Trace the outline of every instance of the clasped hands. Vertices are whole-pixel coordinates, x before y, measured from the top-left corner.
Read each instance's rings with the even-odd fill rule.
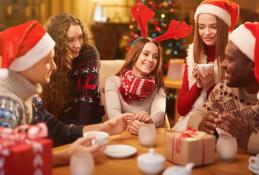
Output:
[[[197,86],[201,88],[205,88],[206,91],[213,87],[215,83],[214,72],[214,70],[212,69],[206,69],[198,66],[198,64],[195,64],[192,72],[193,77],[195,78],[197,82]]]
[[[104,123],[104,131],[108,132],[111,135],[119,134],[123,131],[128,130],[131,134],[136,135],[138,135],[138,130],[141,125],[145,123],[153,123],[151,116],[147,112],[143,111],[142,111],[135,114],[131,113],[125,113],[120,116],[109,120],[105,122]]]
[[[209,112],[202,120],[199,125],[198,129],[205,132],[210,134],[214,134],[216,133],[216,129],[217,127],[229,133],[234,137],[236,137],[237,140],[240,148],[246,149],[250,136],[254,129],[250,127],[232,114],[228,112],[222,113],[220,114],[216,112]]]

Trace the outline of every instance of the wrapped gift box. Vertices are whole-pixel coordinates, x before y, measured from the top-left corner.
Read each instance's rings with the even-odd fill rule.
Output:
[[[0,174],[9,175],[48,175],[52,174],[52,141],[48,139],[41,138],[34,135],[35,138],[31,138],[27,137],[27,135],[19,133],[10,132],[10,130],[6,133],[2,135],[5,129],[0,128]],[[8,139],[5,137],[9,137]]]
[[[166,151],[166,156],[169,161],[171,161],[176,164],[183,165],[184,165],[191,162],[195,164],[195,166],[203,165],[208,164],[214,163],[215,159],[215,148],[216,140],[215,136],[204,133],[206,132],[197,131],[190,129],[184,132],[167,132],[166,135],[166,145],[165,143]]]

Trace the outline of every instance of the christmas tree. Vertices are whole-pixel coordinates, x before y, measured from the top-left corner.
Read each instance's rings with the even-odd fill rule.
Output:
[[[180,8],[180,4],[175,0],[143,0],[139,2],[145,3],[144,4],[155,12],[155,16],[148,22],[148,36],[152,38],[159,36],[167,31],[169,23],[173,20],[177,20],[182,21],[181,16]],[[168,65],[168,60],[172,58],[185,58],[186,56],[186,47],[187,43],[186,39],[181,39],[177,40],[169,39],[171,40],[164,41],[160,43],[163,49],[163,66],[164,74],[166,74]],[[131,32],[130,33],[129,46],[126,48],[128,49],[133,41],[137,38],[141,36],[141,34],[137,24],[134,18],[132,18],[132,22],[129,26]],[[188,21],[185,22],[189,23]]]

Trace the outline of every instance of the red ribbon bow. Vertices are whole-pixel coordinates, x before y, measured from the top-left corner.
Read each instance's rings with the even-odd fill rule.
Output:
[[[32,125],[22,125],[14,129],[8,128],[0,127],[0,150],[2,150],[7,147],[18,143],[24,143],[29,141],[33,139],[46,137],[48,135],[48,131],[47,127],[45,123],[38,123],[40,124]]]

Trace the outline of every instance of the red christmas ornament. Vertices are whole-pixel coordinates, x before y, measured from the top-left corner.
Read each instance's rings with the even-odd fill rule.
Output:
[[[156,25],[155,30],[159,32],[161,31],[161,28],[158,26],[157,27]]]

